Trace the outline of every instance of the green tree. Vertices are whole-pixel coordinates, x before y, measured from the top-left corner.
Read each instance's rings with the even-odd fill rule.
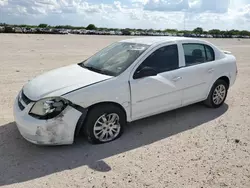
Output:
[[[231,35],[240,35],[240,31],[238,30],[231,30],[229,31],[233,34]]]
[[[58,25],[53,28],[62,29],[74,29],[75,27],[68,25]]]
[[[109,30],[114,31],[118,31],[120,29],[116,28],[112,28]]]
[[[125,28],[127,29],[122,30],[122,34],[125,35],[131,35],[131,32],[129,28]]]
[[[176,29],[165,29],[164,32],[173,33],[177,33],[179,31]]]
[[[203,32],[203,28],[199,27],[195,28],[193,31],[193,33],[198,34],[203,34],[204,30]]]
[[[23,27],[30,28],[30,26],[25,24],[22,24],[18,26]]]
[[[208,33],[212,35],[218,35],[222,32],[220,30],[216,29],[211,29],[213,30],[209,30]]]
[[[109,31],[111,29],[107,28],[98,28],[92,29],[88,29],[88,27],[86,28],[89,30],[96,30],[96,29],[100,31]]]
[[[48,27],[48,24],[46,24],[42,23],[37,26],[40,28],[44,28]]]
[[[182,30],[178,31],[178,33],[182,33],[186,35],[191,34],[193,32],[186,30]]]
[[[97,28],[94,24],[90,24],[85,28],[88,30],[96,30]]]
[[[245,30],[241,31],[238,33],[242,36],[250,36],[250,32]]]

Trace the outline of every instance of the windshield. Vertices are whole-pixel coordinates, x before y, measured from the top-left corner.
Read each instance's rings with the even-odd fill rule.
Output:
[[[79,64],[81,66],[90,70],[100,73],[112,76],[116,76],[120,74],[124,71],[150,46],[143,44],[132,43],[122,42],[116,42],[105,48],[94,55],[85,61]]]

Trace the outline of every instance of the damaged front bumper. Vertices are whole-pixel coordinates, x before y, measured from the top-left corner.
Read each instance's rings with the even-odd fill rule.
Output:
[[[29,111],[34,103],[30,103],[22,109],[18,103],[18,97],[17,97],[14,104],[14,116],[18,129],[23,137],[30,142],[41,145],[63,145],[72,144],[74,141],[74,136],[77,123],[82,114],[83,113],[71,106],[67,106],[62,113],[58,116],[52,119],[46,120],[40,120],[33,117],[29,115]]]

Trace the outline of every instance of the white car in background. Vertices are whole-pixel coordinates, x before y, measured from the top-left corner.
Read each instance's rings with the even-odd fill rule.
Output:
[[[24,86],[16,98],[14,106],[14,115],[17,126],[22,136],[32,143],[46,145],[55,145],[72,144],[75,138],[80,132],[84,133],[91,143],[105,143],[117,139],[122,133],[126,123],[202,101],[208,106],[214,108],[220,107],[225,101],[229,87],[233,85],[236,79],[237,69],[235,57],[228,52],[221,51],[211,43],[202,40],[179,37],[145,37],[125,40],[113,43],[88,59],[78,64],[74,64],[50,71],[33,79]]]

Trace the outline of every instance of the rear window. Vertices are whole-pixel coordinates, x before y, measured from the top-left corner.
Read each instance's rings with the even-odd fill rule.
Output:
[[[186,66],[189,66],[203,63],[208,62],[216,60],[215,59],[214,51],[210,46],[202,44],[195,44],[189,43],[187,44],[183,44],[184,54],[185,56],[185,60]]]

